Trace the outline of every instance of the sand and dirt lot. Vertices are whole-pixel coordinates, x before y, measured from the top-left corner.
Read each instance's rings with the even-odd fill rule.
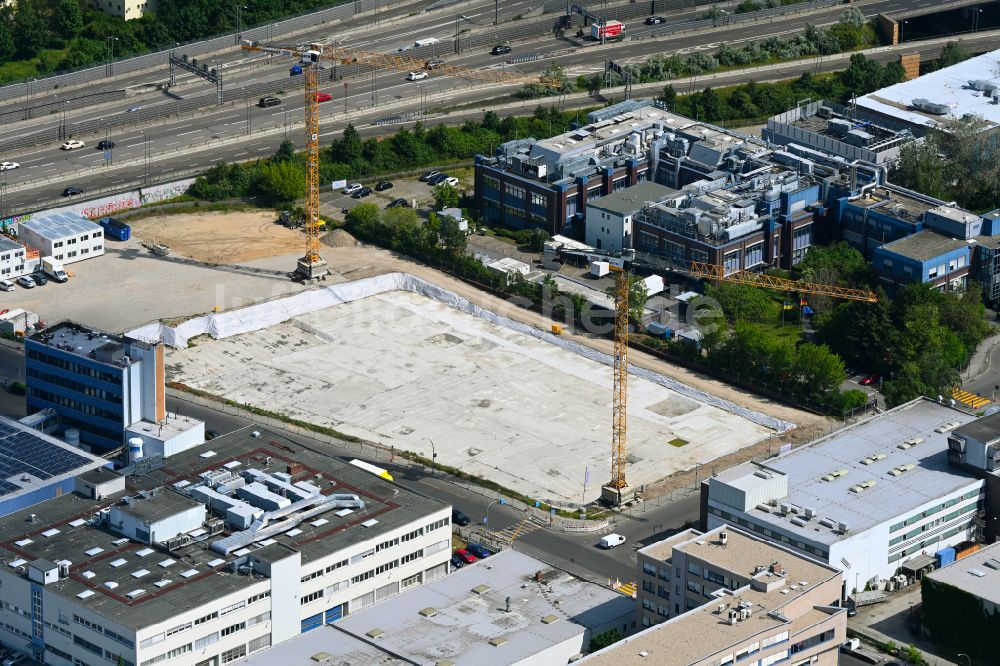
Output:
[[[276,215],[270,211],[246,211],[242,212],[215,212],[167,215],[144,218],[132,222],[133,236],[141,240],[149,240],[168,245],[173,252],[197,261],[216,264],[237,264],[304,250],[304,236],[301,230],[292,230],[275,223]]]

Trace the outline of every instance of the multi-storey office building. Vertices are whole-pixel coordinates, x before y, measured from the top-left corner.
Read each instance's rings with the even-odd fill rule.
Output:
[[[791,664],[795,666],[837,664],[839,646],[846,637],[846,610],[838,606],[843,574],[835,568],[754,535],[722,525],[706,533],[690,530],[639,550],[639,614],[645,630],[583,659],[580,663],[625,666],[654,663],[669,666],[713,666]]]
[[[10,515],[0,526],[0,544],[6,564],[0,572],[4,606],[0,609],[0,639],[52,666],[110,663],[221,666],[393,596],[402,591],[447,573],[451,540],[450,507],[404,490],[372,474],[270,432],[244,429],[167,459],[148,459],[128,478],[112,476],[82,478],[77,491]]]
[[[162,343],[140,341],[88,329],[65,321],[25,339],[27,403],[30,412],[51,408],[57,412],[64,427],[77,429],[83,443],[98,451],[120,448],[127,438],[138,437],[144,440],[147,455],[169,455],[204,441],[204,423],[196,420],[167,414],[165,407],[165,369]]]
[[[836,432],[788,454],[759,464],[745,463],[713,477],[702,484],[702,524],[710,530],[724,524],[738,526],[834,566],[845,573],[845,596],[890,578],[904,567],[912,567],[914,560],[931,561],[935,552],[979,535],[984,482],[972,474],[948,464],[949,432],[976,420],[974,416],[927,399],[918,399]]]

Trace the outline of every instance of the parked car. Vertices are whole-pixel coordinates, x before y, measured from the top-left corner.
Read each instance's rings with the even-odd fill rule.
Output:
[[[489,556],[491,552],[480,544],[469,544],[466,548],[467,551],[479,559],[484,559]]]
[[[440,173],[438,170],[433,170],[433,169],[424,173],[419,179],[422,182],[428,182],[432,178]]]
[[[470,519],[461,511],[453,507],[452,516],[452,522],[457,525],[462,526],[466,526],[470,524]]]
[[[15,279],[18,285],[26,289],[30,289],[36,286],[34,282],[31,277],[27,276],[21,276]]]
[[[491,49],[491,54],[495,56],[499,55],[503,55],[511,53],[512,49],[509,45],[496,45]]]
[[[456,188],[459,184],[459,180],[454,177],[445,177],[439,184],[445,184],[449,185]]]
[[[4,292],[14,291],[15,287],[13,283],[8,280],[0,280],[0,291],[6,291]]]
[[[266,108],[275,106],[279,105],[283,102],[280,98],[273,96],[266,96],[259,99],[258,106],[262,108]]]
[[[463,567],[464,563],[458,555],[453,553],[450,560],[452,569],[458,569]]]
[[[664,23],[667,20],[661,16],[650,16],[645,19],[644,23],[647,25],[655,25]]]
[[[329,101],[333,98],[330,94],[322,92],[317,92],[315,97],[317,102],[325,102]]]
[[[430,60],[425,62],[425,68],[429,70],[433,70],[445,65],[447,61],[441,60]]]
[[[377,183],[374,189],[379,192],[391,189],[393,187],[393,183],[389,181],[382,181]]]
[[[612,533],[601,538],[600,542],[600,546],[605,549],[610,549],[622,544],[627,540],[623,535]]]
[[[66,140],[60,147],[61,150],[72,150],[76,149],[83,148],[85,144],[79,140]]]
[[[857,614],[857,610],[855,606],[851,605],[847,607],[847,616],[850,617],[855,617]]]
[[[115,144],[113,141],[105,139],[106,140],[102,140],[95,145],[98,150],[107,150],[115,148]]]
[[[868,374],[859,379],[858,384],[865,386],[878,386],[881,380],[881,376],[877,374]]]
[[[360,183],[351,183],[341,190],[342,194],[348,195],[352,195],[363,187]]]
[[[68,186],[62,191],[61,195],[65,197],[80,195],[84,193],[83,189],[75,186]]]
[[[458,549],[454,553],[458,558],[462,560],[464,564],[471,564],[476,562],[477,558],[465,549]]]
[[[439,173],[434,176],[427,181],[429,185],[435,186],[439,184],[445,180],[450,177],[446,173]]]
[[[403,198],[397,198],[390,202],[386,207],[387,209],[390,208],[404,207],[408,208],[412,206],[407,199]]]
[[[354,192],[351,196],[355,199],[361,199],[366,197],[372,194],[372,189],[368,187],[364,187]]]
[[[48,281],[48,277],[41,271],[37,271],[31,275],[32,280],[34,281],[37,286],[42,286],[46,285]]]
[[[0,162],[0,172],[16,169],[20,167],[19,163],[15,162]]]
[[[3,660],[3,666],[16,666],[27,660],[27,656],[20,653],[16,653],[8,657]]]
[[[411,71],[407,76],[407,80],[411,81],[415,81],[422,80],[428,78],[428,73],[425,71]]]

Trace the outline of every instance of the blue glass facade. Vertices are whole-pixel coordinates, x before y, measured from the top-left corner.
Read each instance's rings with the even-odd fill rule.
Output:
[[[30,413],[51,407],[58,413],[63,426],[79,429],[81,441],[97,450],[106,450],[120,447],[123,443],[126,424],[125,404],[127,404],[125,387],[128,368],[119,364],[102,362],[30,337],[25,342],[27,393],[27,406]]]

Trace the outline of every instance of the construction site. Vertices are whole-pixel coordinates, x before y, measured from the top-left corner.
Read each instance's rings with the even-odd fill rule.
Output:
[[[609,356],[470,304],[454,294],[410,275],[395,273],[309,291],[235,311],[201,317],[171,329],[147,327],[133,333],[143,336],[160,336],[177,348],[167,358],[167,379],[222,397],[419,455],[500,484],[529,497],[565,506],[597,500],[610,471],[612,378]],[[629,482],[635,489],[738,450],[788,428],[791,424],[719,399],[656,373],[633,368],[630,384],[629,445],[626,466]],[[205,333],[215,338],[187,347],[187,339]]]

